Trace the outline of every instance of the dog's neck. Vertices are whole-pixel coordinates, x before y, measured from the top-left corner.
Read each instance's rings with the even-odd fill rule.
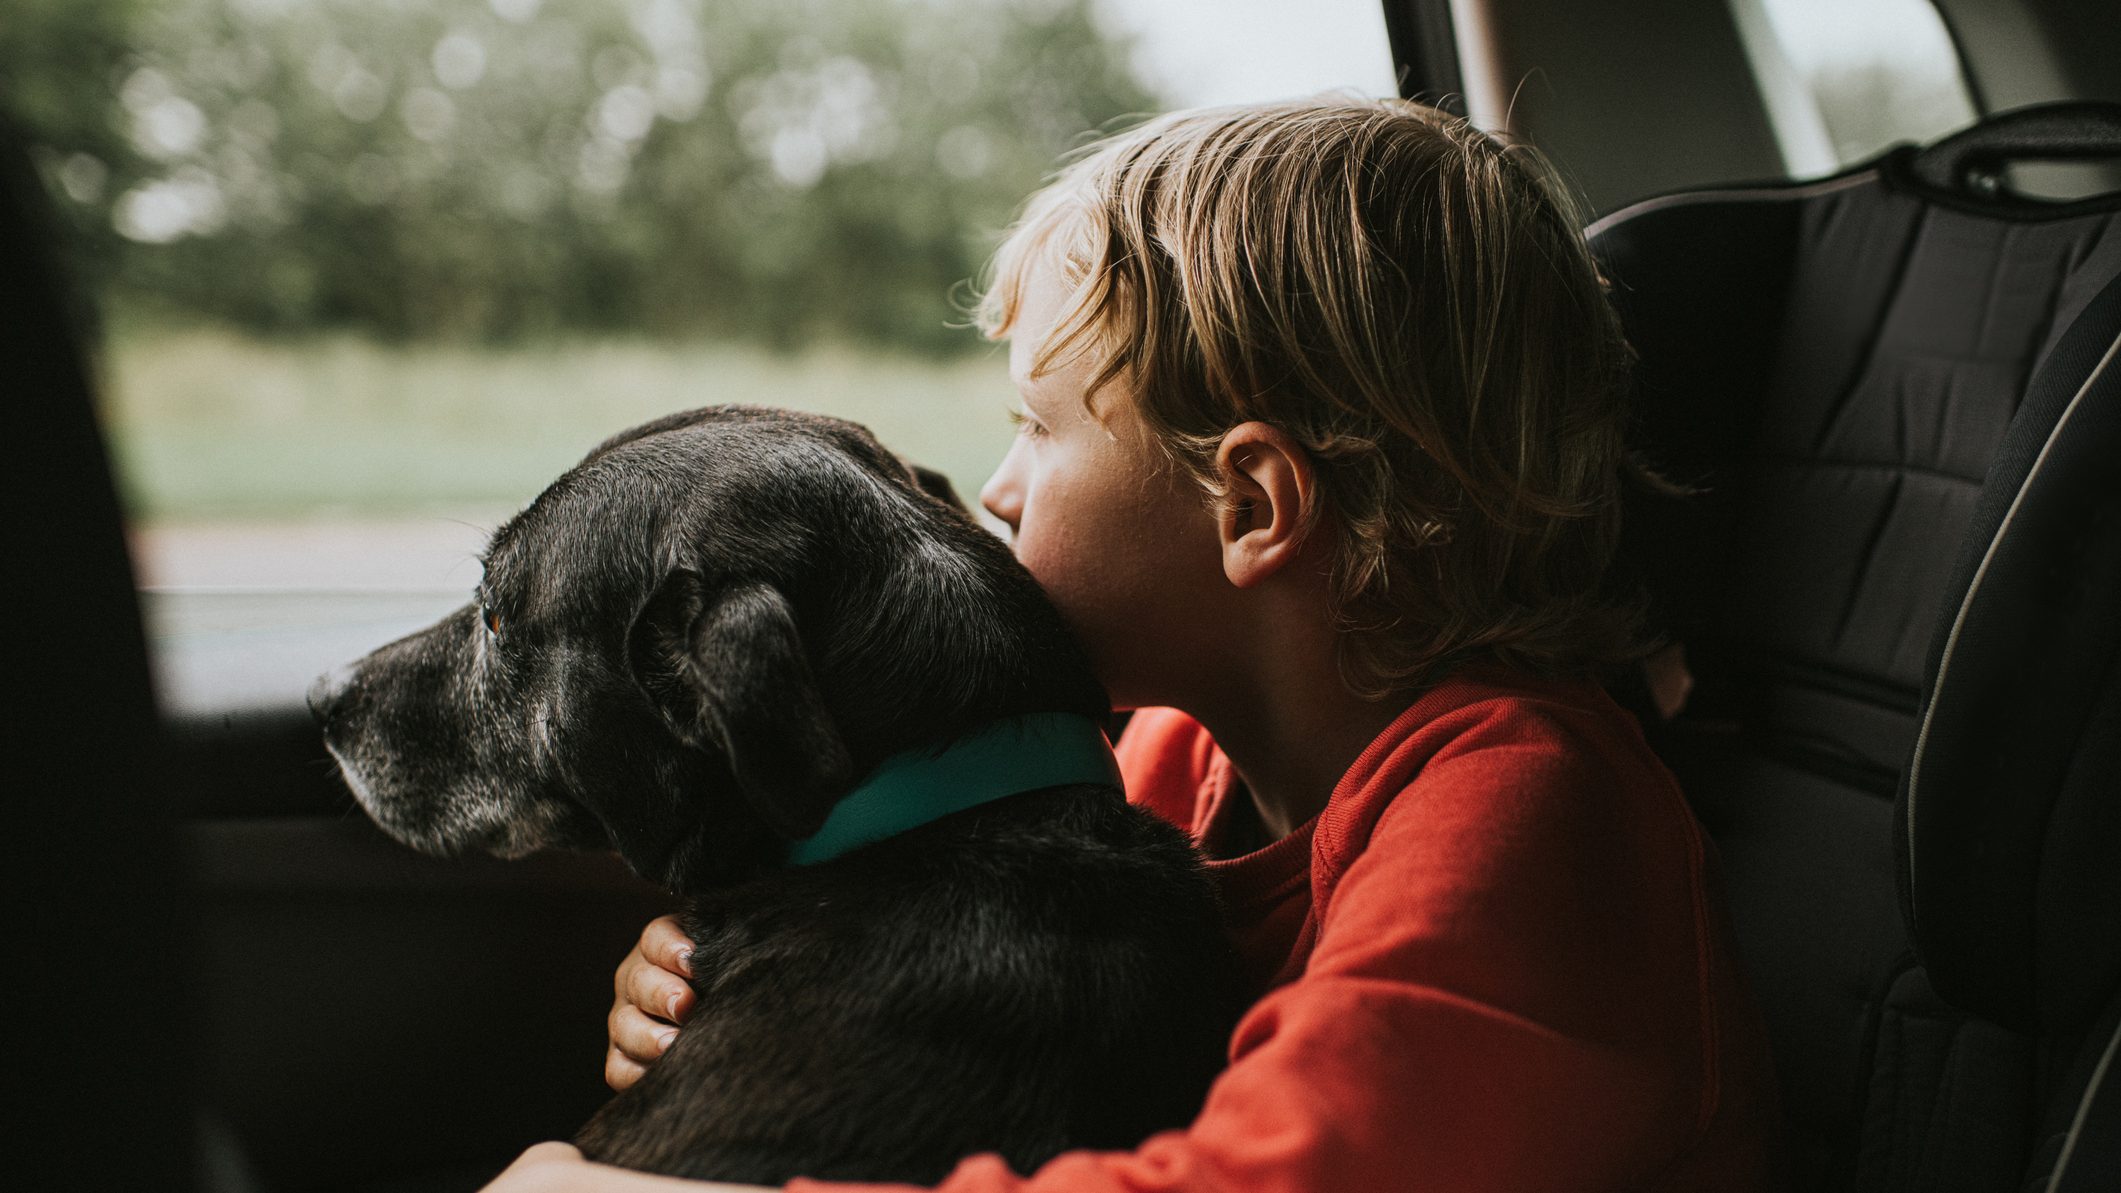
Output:
[[[791,846],[787,862],[794,865],[815,865],[963,811],[1016,794],[1067,785],[1120,785],[1119,769],[1103,729],[1092,719],[1069,713],[1045,713],[1003,719],[938,749],[908,751],[886,759],[836,805],[820,832]]]
[[[833,628],[828,647],[813,659],[850,751],[866,768],[903,751],[930,748],[962,737],[998,720],[1039,713],[1072,713],[1101,724],[1110,704],[1082,649],[1031,577],[1008,556],[1008,547],[967,526],[968,541],[956,549],[991,553],[982,566],[935,567],[901,563],[891,571],[856,580],[843,589],[823,624]]]

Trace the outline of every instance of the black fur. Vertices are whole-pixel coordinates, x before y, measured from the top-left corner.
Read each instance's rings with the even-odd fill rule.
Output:
[[[817,416],[723,406],[665,418],[607,441],[493,537],[477,602],[322,683],[312,699],[349,783],[377,823],[410,845],[439,853],[478,847],[511,856],[550,846],[615,847],[642,874],[683,894],[699,1005],[667,1055],[595,1117],[576,1140],[592,1158],[668,1174],[777,1184],[795,1176],[934,1182],[965,1155],[994,1150],[1023,1172],[1066,1147],[1127,1147],[1197,1111],[1240,1007],[1236,974],[1210,888],[1184,836],[1100,785],[1017,794],[809,868],[781,865],[787,841],[813,833],[837,800],[882,759],[913,747],[939,745],[1001,717],[1058,710],[1101,719],[1109,708],[1080,648],[1006,546],[972,522],[937,475],[908,467],[857,426]]]

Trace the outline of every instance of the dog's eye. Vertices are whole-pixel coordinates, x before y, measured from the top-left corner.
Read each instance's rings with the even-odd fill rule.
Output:
[[[486,628],[491,634],[498,635],[501,629],[501,618],[499,612],[489,606],[482,611],[482,619]]]

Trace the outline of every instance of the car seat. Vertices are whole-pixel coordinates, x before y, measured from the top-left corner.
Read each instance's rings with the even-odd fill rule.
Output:
[[[2007,112],[1927,148],[1903,147],[1824,181],[1704,190],[1643,201],[1597,221],[1588,232],[1638,356],[1637,437],[1644,459],[1689,495],[1643,495],[1632,512],[1623,558],[1648,585],[1656,627],[1684,646],[1695,684],[1685,710],[1651,730],[1715,841],[1746,968],[1768,1019],[1785,1101],[1791,1186],[1804,1190],[2072,1190],[2121,1187],[2121,1065],[2114,1058],[2121,975],[2121,347],[2121,195],[2054,203],[2020,196],[2002,181],[2013,160],[2121,156],[2121,106],[2070,103]]]

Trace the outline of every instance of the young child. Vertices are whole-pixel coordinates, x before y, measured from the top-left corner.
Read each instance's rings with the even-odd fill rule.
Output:
[[[1103,143],[1037,196],[999,254],[981,325],[1010,341],[1021,432],[981,499],[1086,644],[1117,706],[1138,709],[1117,747],[1131,798],[1190,829],[1208,853],[1259,1000],[1230,1041],[1229,1064],[1195,1123],[1124,1153],[1070,1153],[1023,1177],[991,1157],[968,1157],[943,1188],[973,1190],[1752,1190],[1768,1184],[1775,1101],[1762,1030],[1741,986],[1707,847],[1679,792],[1632,722],[1587,676],[1635,649],[1629,607],[1602,584],[1618,527],[1627,350],[1575,221],[1535,157],[1432,109],[1405,102],[1328,101],[1178,113]],[[621,967],[607,1078],[630,1085],[689,1010],[682,936],[662,919]],[[565,1145],[541,1145],[493,1188],[705,1188],[586,1164]]]

